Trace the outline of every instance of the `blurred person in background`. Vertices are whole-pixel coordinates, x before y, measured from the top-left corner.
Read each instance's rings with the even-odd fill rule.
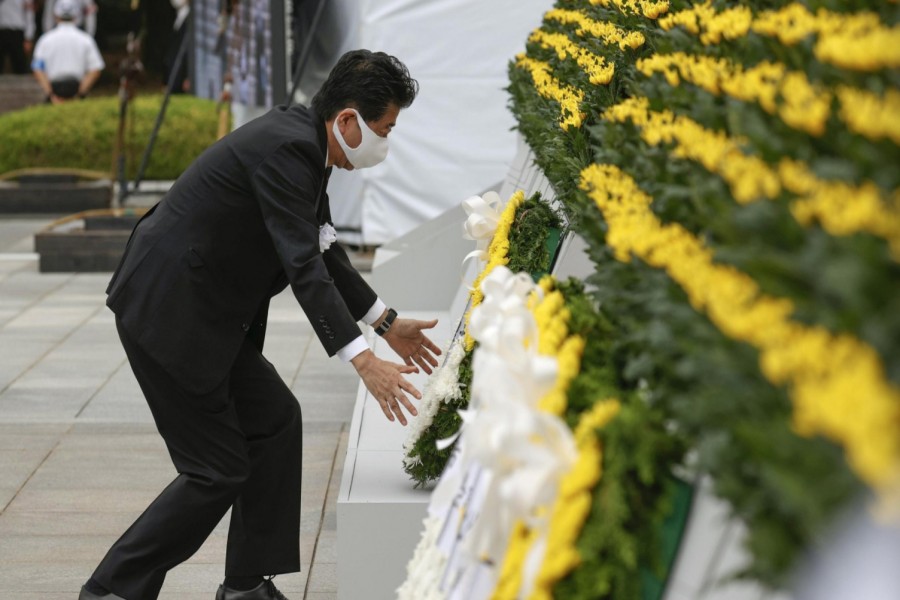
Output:
[[[80,0],[57,0],[53,8],[58,25],[52,30],[42,35],[36,44],[31,66],[35,77],[45,93],[48,102],[59,103],[75,98],[84,98],[96,82],[105,65],[96,43],[92,37],[75,26],[75,19],[80,9]]]
[[[0,0],[0,73],[4,72],[7,56],[9,60],[12,74],[25,74],[29,72],[27,55],[31,53],[35,31],[35,21],[32,0]]]
[[[73,21],[75,26],[89,34],[93,38],[96,33],[97,14],[98,10],[97,4],[92,0],[75,0],[77,7]],[[51,31],[56,25],[54,18],[54,10],[56,3],[60,0],[44,0],[43,23],[43,33]]]

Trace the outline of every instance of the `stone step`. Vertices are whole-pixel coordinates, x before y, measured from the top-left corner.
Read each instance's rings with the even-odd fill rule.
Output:
[[[0,76],[0,114],[21,109],[45,102],[45,95],[32,74],[17,75],[5,74]]]

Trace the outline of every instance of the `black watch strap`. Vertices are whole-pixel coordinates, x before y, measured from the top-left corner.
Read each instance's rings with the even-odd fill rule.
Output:
[[[392,324],[399,314],[393,309],[389,308],[386,316],[379,325],[375,327],[375,331],[379,336],[383,336],[390,328]]]

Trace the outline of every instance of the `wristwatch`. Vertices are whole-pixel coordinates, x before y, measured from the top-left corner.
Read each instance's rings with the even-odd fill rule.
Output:
[[[374,328],[376,333],[381,336],[388,332],[392,324],[398,315],[395,309],[389,308],[386,316],[378,326]]]

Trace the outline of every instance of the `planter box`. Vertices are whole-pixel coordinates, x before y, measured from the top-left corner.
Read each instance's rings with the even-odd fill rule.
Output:
[[[66,214],[95,209],[110,208],[113,189],[112,181],[98,173],[74,170],[24,170],[6,174],[0,178],[0,213],[59,213]]]
[[[77,214],[57,221],[35,235],[35,251],[40,255],[39,266],[40,272],[112,272],[117,267],[132,230],[143,211],[128,210],[108,211],[103,210],[93,214],[89,212]]]
[[[112,272],[118,264],[129,236],[129,231],[89,231],[81,230],[70,232],[43,232],[35,235],[35,250],[40,255],[39,268],[40,272]]]

